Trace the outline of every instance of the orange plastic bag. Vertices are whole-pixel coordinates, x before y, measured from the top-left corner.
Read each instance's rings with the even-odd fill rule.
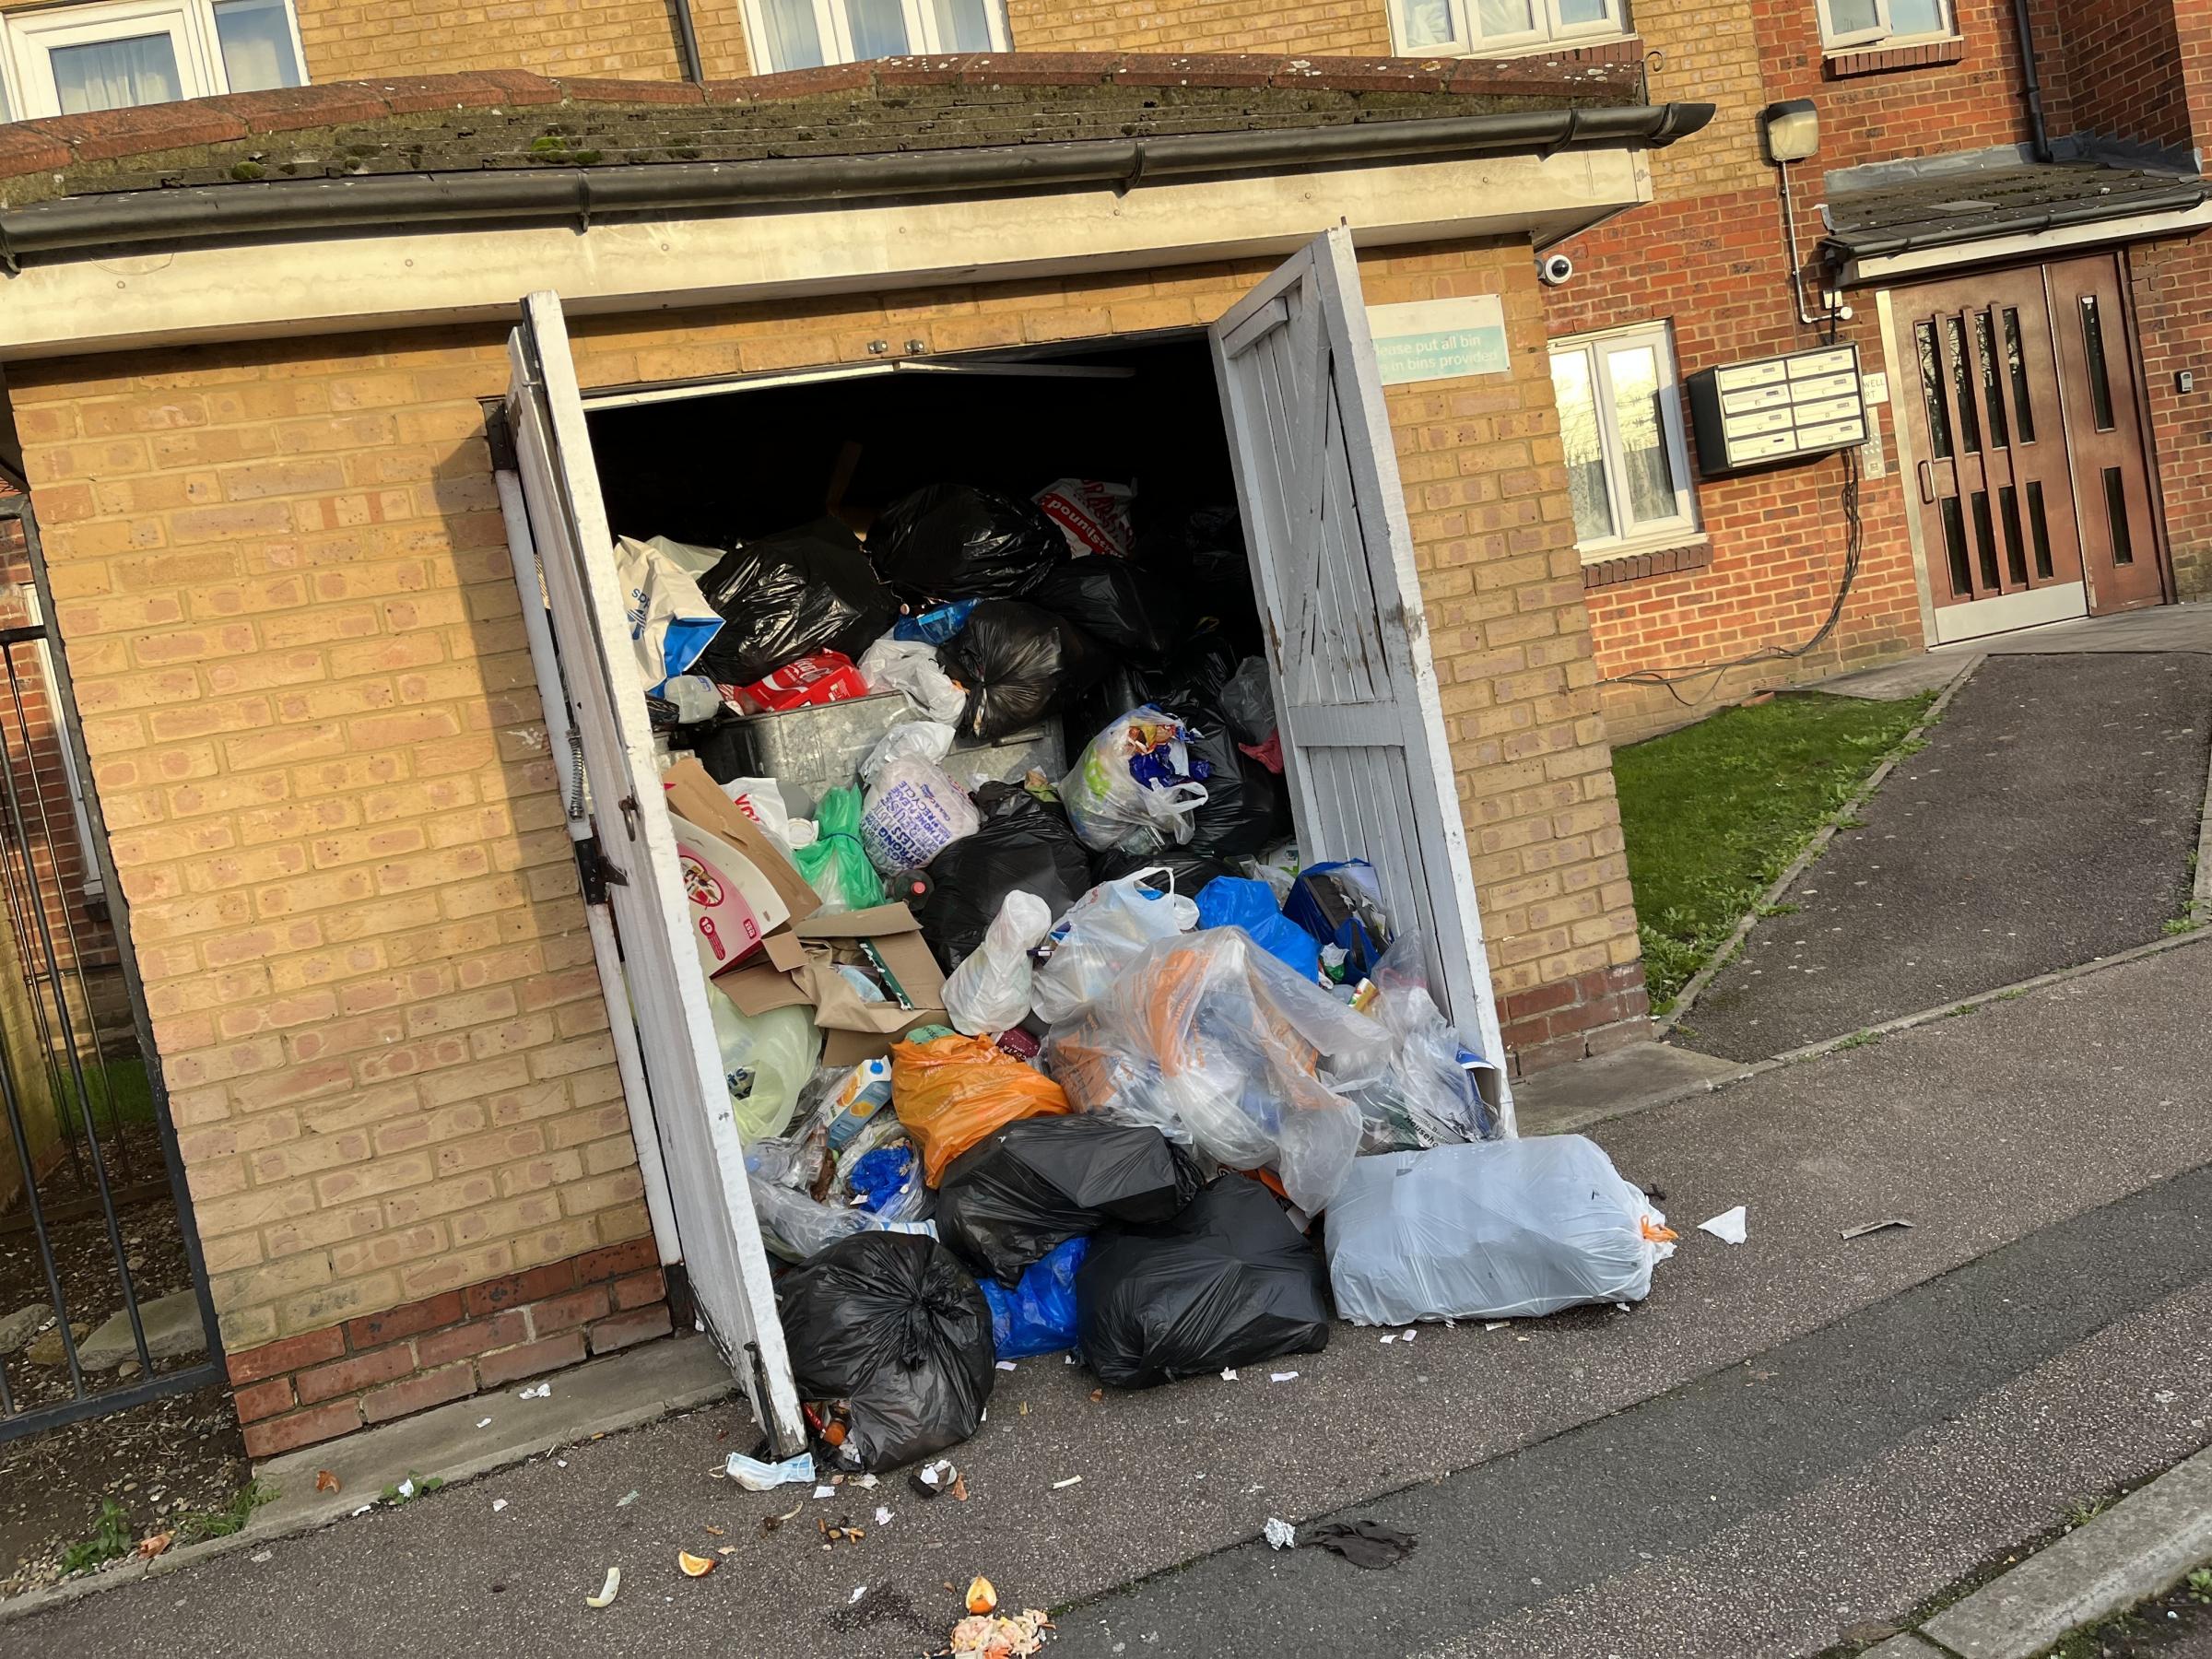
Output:
[[[891,1048],[893,1106],[923,1155],[925,1182],[935,1188],[951,1161],[1007,1123],[1033,1115],[1066,1114],[1072,1110],[1060,1085],[997,1048],[988,1038],[956,1035],[941,1036],[924,1043],[904,1040]]]

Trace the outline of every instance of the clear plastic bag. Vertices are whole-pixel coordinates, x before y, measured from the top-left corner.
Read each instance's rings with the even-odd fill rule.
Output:
[[[1183,724],[1148,705],[1127,712],[1104,726],[1085,748],[1057,790],[1078,837],[1095,851],[1147,851],[1191,841],[1194,815],[1207,798],[1205,784],[1194,778]]]
[[[884,902],[884,888],[860,838],[863,812],[861,792],[854,787],[830,790],[822,799],[816,820],[817,838],[809,844],[794,846],[792,861],[822,899],[824,911],[836,912],[865,909]]]
[[[1379,1055],[1352,1057],[1329,1068],[1339,1088],[1359,1105],[1365,1122],[1362,1152],[1395,1152],[1492,1137],[1498,1129],[1488,1105],[1495,1091],[1494,1070],[1446,1020],[1429,992],[1422,936],[1412,930],[1398,935],[1370,975],[1373,992],[1355,1003],[1388,1032],[1390,1042]]]
[[[888,634],[869,646],[856,665],[872,689],[901,691],[933,721],[958,724],[966,709],[968,692],[941,667],[936,645],[926,641],[905,641]]]
[[[1053,950],[1036,975],[1031,994],[1032,1009],[1050,1025],[1079,1016],[1106,993],[1118,974],[1151,944],[1190,930],[1196,924],[1199,909],[1192,898],[1147,887],[1146,879],[1165,875],[1156,866],[1091,888],[1053,931]]]
[[[943,1000],[949,1022],[966,1035],[997,1034],[1021,1023],[1031,1011],[1033,968],[1030,954],[1053,927],[1053,914],[1044,899],[1018,890],[1006,895],[981,947],[961,962],[946,982]]]
[[[1672,1253],[1674,1235],[1642,1192],[1619,1175],[1601,1147],[1581,1135],[1555,1135],[1455,1146],[1357,1159],[1330,1207],[1325,1238],[1330,1277],[1338,1314],[1357,1324],[1394,1324],[1423,1319],[1535,1317],[1585,1302],[1636,1301],[1648,1294],[1653,1266]]]
[[[1077,1110],[1103,1112],[1119,1121],[1151,1124],[1236,1170],[1274,1167],[1290,1201],[1311,1213],[1325,1208],[1357,1152],[1362,1131],[1359,1109],[1316,1076],[1323,1058],[1372,1053],[1389,1039],[1380,1026],[1301,979],[1238,928],[1224,928],[1165,940],[1149,947],[1119,975],[1086,1016],[1053,1030],[1045,1049],[1045,1064]]]
[[[867,1230],[871,1219],[865,1211],[840,1207],[815,1201],[805,1193],[750,1175],[748,1184],[764,1242],[771,1253],[793,1263],[806,1260],[844,1238]]]
[[[709,981],[706,993],[740,1142],[747,1144],[780,1136],[790,1124],[801,1091],[814,1073],[820,1055],[822,1037],[806,1007],[780,1008],[753,1018],[743,1015],[719,988]]]
[[[890,762],[906,759],[935,763],[945,759],[958,735],[954,725],[932,721],[905,721],[888,727],[862,762],[858,772],[864,783],[872,784]]]

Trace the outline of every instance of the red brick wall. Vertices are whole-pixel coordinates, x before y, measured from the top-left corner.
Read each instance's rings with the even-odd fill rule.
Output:
[[[2128,251],[2127,263],[2139,328],[2154,439],[2154,464],[2159,475],[2177,595],[2183,599],[2212,599],[2212,238],[2139,244]],[[2184,369],[2195,375],[2195,389],[2185,397],[2177,391],[2175,375]]]
[[[2070,112],[2076,124],[2100,135],[2164,147],[2185,148],[2193,144],[2192,121],[2176,26],[2176,7],[2188,0],[2071,0],[2061,21],[2062,58],[2068,66],[2073,91]]]

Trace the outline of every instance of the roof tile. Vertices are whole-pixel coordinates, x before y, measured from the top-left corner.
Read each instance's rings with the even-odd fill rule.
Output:
[[[80,114],[43,118],[20,124],[22,130],[67,143],[75,161],[100,160],[244,137],[249,130],[241,118],[214,107],[211,100],[189,100]]]
[[[382,117],[391,112],[389,105],[371,86],[360,83],[334,83],[227,95],[197,100],[198,106],[237,118],[250,133],[265,134],[303,131]],[[192,139],[182,142],[204,142],[207,140]]]

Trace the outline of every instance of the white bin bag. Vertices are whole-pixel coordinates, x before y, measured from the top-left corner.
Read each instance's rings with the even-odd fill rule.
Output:
[[[1602,1148],[1583,1135],[1554,1135],[1440,1147],[1419,1151],[1356,1159],[1327,1208],[1325,1237],[1333,1294],[1340,1315],[1358,1324],[1399,1324],[1431,1318],[1533,1318],[1583,1303],[1637,1301],[1647,1296],[1654,1265],[1673,1253],[1673,1234],[1644,1194],[1619,1175]]]

